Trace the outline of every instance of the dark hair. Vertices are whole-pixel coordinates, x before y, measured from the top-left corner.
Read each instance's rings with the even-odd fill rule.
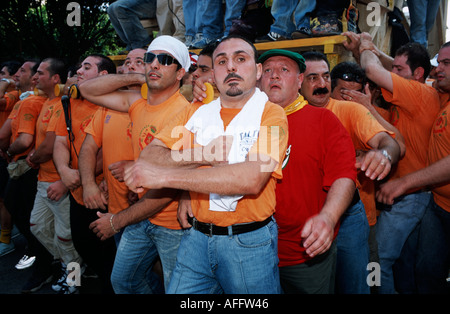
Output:
[[[39,66],[41,62],[39,59],[26,59],[23,63],[22,65],[27,62],[29,62],[33,63],[33,66],[30,68],[31,72],[31,76],[32,76],[36,73]]]
[[[99,72],[106,70],[108,74],[115,74],[117,69],[114,63],[111,59],[106,56],[102,54],[91,54],[88,56],[93,57],[94,57],[100,60],[98,64],[97,62],[97,67]]]
[[[52,58],[47,58],[42,61],[43,62],[47,62],[49,65],[48,70],[51,76],[55,75],[59,75],[61,83],[63,84],[66,82],[67,76],[67,68],[62,59],[56,58],[50,57]]]
[[[325,61],[329,69],[330,67],[330,65],[328,60],[325,54],[321,52],[317,51],[308,51],[303,53],[302,54],[302,55],[305,60],[305,62],[310,61]]]
[[[450,47],[450,41],[449,41],[445,43],[441,46],[441,49],[444,48]]]
[[[218,43],[216,42],[214,42],[209,44],[205,47],[199,52],[199,56],[201,55],[205,55],[211,57],[212,57],[214,51]]]
[[[219,44],[228,40],[233,39],[240,39],[244,41],[249,44],[253,51],[254,52],[255,62],[257,62],[258,58],[258,53],[256,48],[252,42],[247,38],[236,34],[232,34],[222,39],[218,42],[217,43],[214,49],[215,50]]]
[[[406,64],[410,67],[412,73],[419,67],[421,67],[424,69],[424,73],[423,78],[427,78],[431,70],[430,56],[427,50],[423,45],[416,43],[409,43],[402,46],[396,50],[395,56],[405,55],[407,58]]]
[[[22,64],[18,61],[13,60],[11,61],[7,61],[1,64],[1,68],[5,67],[7,68],[10,75],[13,75],[18,71]]]
[[[353,62],[342,62],[337,64],[330,73],[331,81],[331,90],[333,91],[337,84],[338,79],[340,79],[351,82],[355,82],[359,83],[364,87],[367,81],[367,78],[365,72],[357,63]]]

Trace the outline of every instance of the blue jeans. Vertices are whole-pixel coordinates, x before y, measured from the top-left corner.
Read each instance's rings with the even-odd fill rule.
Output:
[[[203,33],[203,37],[213,40],[223,37],[223,23],[222,0],[199,0],[200,10],[200,15],[201,19],[199,32]]]
[[[143,294],[162,293],[159,280],[156,275],[151,269],[159,254],[163,270],[164,285],[167,289],[174,268],[178,249],[183,232],[182,230],[174,230],[152,224],[149,220],[145,220],[141,222],[126,227],[121,237],[117,251],[114,266],[111,276],[111,280],[114,290],[117,294]]]
[[[241,17],[242,12],[246,4],[246,1],[238,0],[226,0],[226,8],[224,18],[224,26],[225,24],[224,36],[228,36],[230,30],[232,25],[232,21]]]
[[[200,16],[199,12],[200,8],[200,0],[183,0],[183,9],[185,25],[185,36],[191,36],[194,38],[199,31],[200,27]]]
[[[384,210],[381,210],[377,223],[377,232],[376,237],[378,244],[378,249],[381,271],[381,285],[379,288],[379,293],[392,294],[396,293],[392,268],[395,262],[399,259],[402,249],[408,238],[422,219],[432,194],[428,192],[416,192],[401,197],[391,206],[386,206]]]
[[[277,247],[278,232],[276,223],[272,220],[269,224],[254,231],[236,235],[221,236],[215,235],[210,237],[192,228],[185,230],[179,249],[176,266],[173,272],[171,281],[167,292],[183,294],[215,294],[219,293],[234,294],[279,294],[281,290],[279,278]]]
[[[110,4],[107,11],[111,22],[116,32],[121,39],[127,46],[127,50],[131,50],[143,47],[150,43],[152,39],[148,33],[143,27],[139,20],[143,19],[156,18],[156,0],[119,0]]]
[[[432,198],[422,221],[419,231],[418,250],[416,268],[416,275],[417,291],[420,293],[426,293],[441,294],[448,293],[448,288],[446,284],[446,280],[450,266],[450,213],[446,211],[436,204]]]
[[[315,8],[316,4],[316,0],[307,1],[305,0],[274,0],[271,9],[271,13],[274,19],[274,22],[271,26],[271,31],[279,34],[285,37],[290,38],[292,33],[302,27],[310,27],[310,19],[309,15]],[[295,25],[292,19],[294,14]]]
[[[348,208],[342,217],[340,226],[336,241],[337,245],[336,280],[336,293],[341,294],[370,294],[370,288],[367,283],[367,277],[369,273],[367,267],[369,260],[369,226],[363,203],[359,200],[356,204]]]
[[[411,41],[421,44],[425,47],[427,47],[428,39],[428,35],[434,25],[440,2],[439,0],[408,0],[407,3],[411,19],[411,28],[410,26]]]

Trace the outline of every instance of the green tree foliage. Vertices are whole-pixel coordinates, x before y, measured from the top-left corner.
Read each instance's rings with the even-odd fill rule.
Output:
[[[102,53],[106,55],[114,54],[119,49],[116,44],[117,37],[105,9],[109,3],[102,0],[80,0],[76,2],[81,6],[80,15],[81,26],[70,26],[67,22],[68,15],[74,11],[68,5],[72,0],[2,0],[0,7],[0,36],[1,40],[0,61],[4,61],[13,59],[21,61],[27,58],[61,57],[73,65],[88,53]]]

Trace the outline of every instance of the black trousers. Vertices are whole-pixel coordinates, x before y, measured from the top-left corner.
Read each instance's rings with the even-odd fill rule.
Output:
[[[34,202],[37,190],[37,181],[38,169],[31,169],[16,179],[9,179],[5,191],[4,204],[11,216],[14,223],[20,232],[27,240],[27,246],[26,255],[32,256],[36,256],[36,261],[34,267],[46,274],[50,274],[52,270],[51,265],[53,261],[53,257],[48,251],[31,232],[30,227],[30,218],[31,212],[34,206]]]
[[[109,294],[114,293],[110,278],[114,262],[116,251],[116,246],[114,236],[104,241],[100,240],[93,231],[89,229],[90,223],[98,219],[97,211],[103,211],[100,209],[89,209],[78,203],[70,194],[70,218],[72,238],[75,248],[83,260],[99,277],[101,282],[103,294]]]

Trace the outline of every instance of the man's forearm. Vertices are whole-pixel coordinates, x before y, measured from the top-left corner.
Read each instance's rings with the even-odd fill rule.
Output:
[[[95,178],[97,165],[97,154],[99,150],[98,146],[89,134],[88,134],[85,139],[79,153],[79,169],[82,185],[91,184],[96,184]]]
[[[35,151],[31,157],[30,156],[30,161],[35,164],[40,164],[48,161],[52,159],[53,153],[54,142],[56,137],[55,132],[47,132],[44,140]]]
[[[355,185],[354,181],[349,178],[341,178],[334,181],[329,190],[327,196],[325,203],[320,213],[327,216],[332,222],[335,226],[352,201],[355,191]]]
[[[163,209],[168,206],[168,204],[178,197],[180,191],[172,189],[156,189],[154,190],[148,190],[142,198],[138,202],[123,210],[118,213],[114,216],[114,227],[117,229],[121,229],[127,226],[140,222],[153,216]]]

